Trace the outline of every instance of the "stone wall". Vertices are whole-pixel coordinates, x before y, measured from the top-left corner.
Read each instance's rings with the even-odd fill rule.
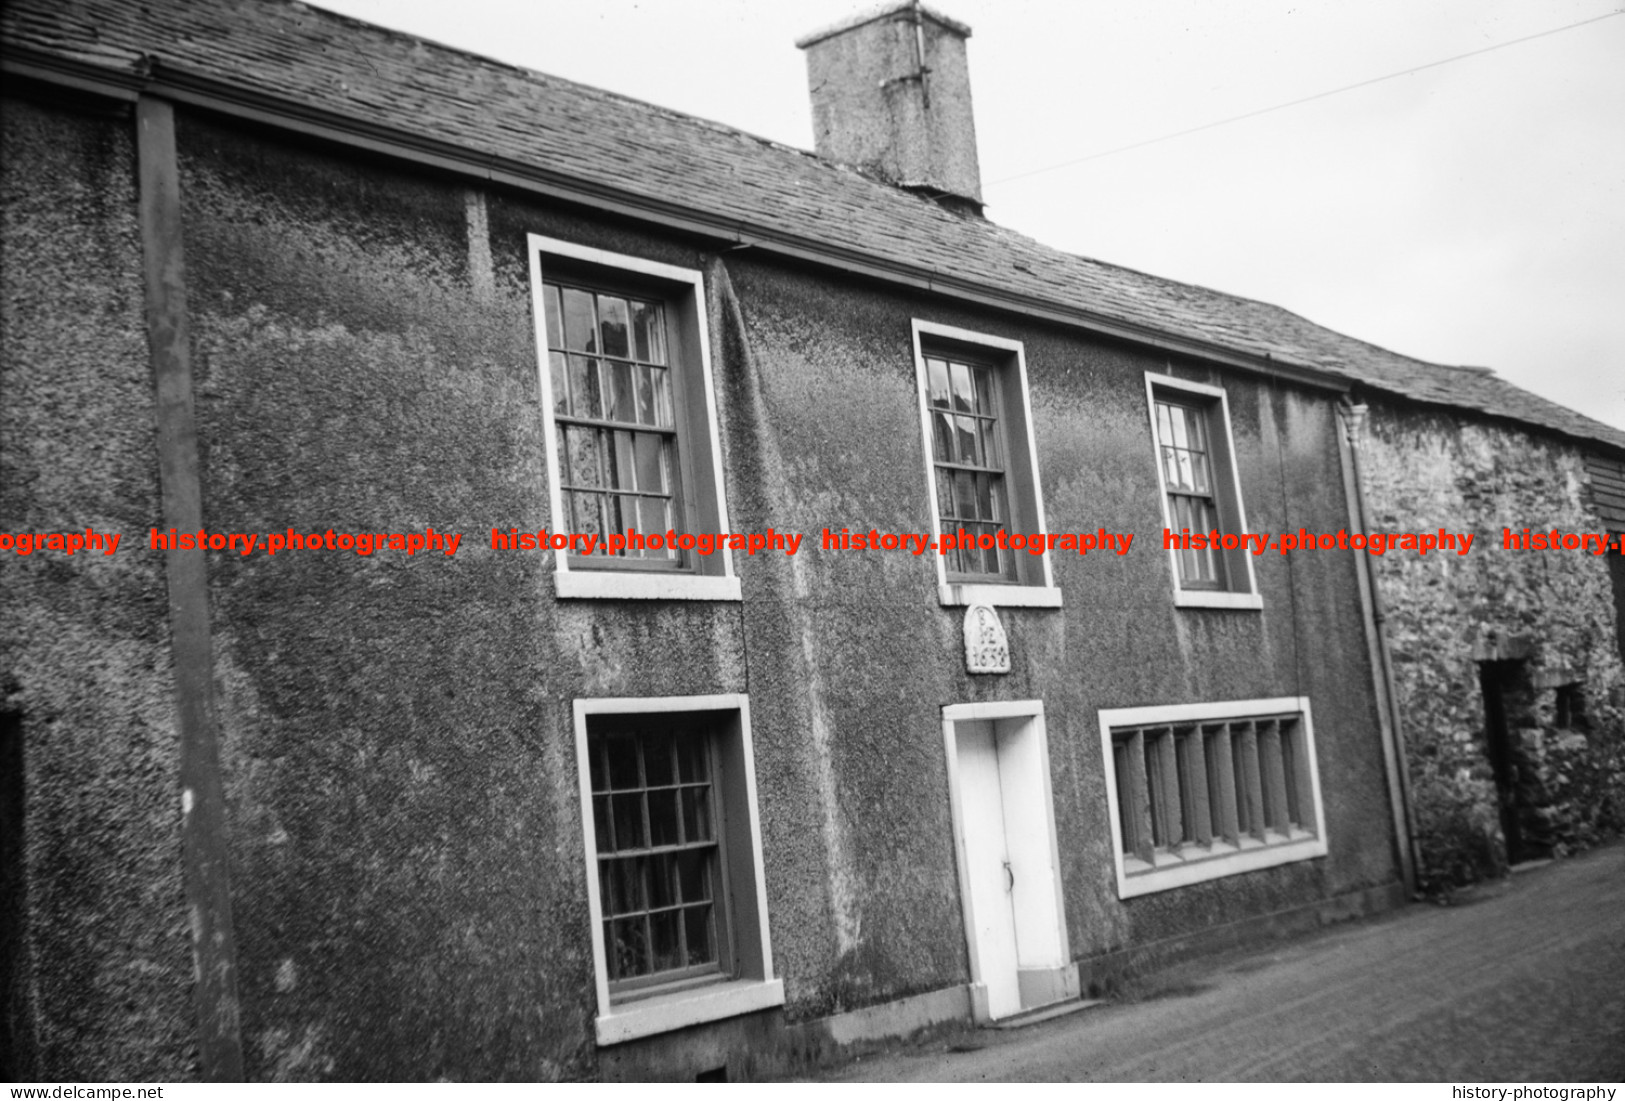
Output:
[[[1362,457],[1372,530],[1474,532],[1470,554],[1390,552],[1376,560],[1403,718],[1421,858],[1419,881],[1434,892],[1504,872],[1510,848],[1514,857],[1561,856],[1590,846],[1625,826],[1625,684],[1607,560],[1586,550],[1505,550],[1502,530],[1602,532],[1586,497],[1583,457],[1577,448],[1510,426],[1463,420],[1409,406],[1375,403]],[[1506,743],[1499,784],[1485,693],[1498,690],[1503,703]]]

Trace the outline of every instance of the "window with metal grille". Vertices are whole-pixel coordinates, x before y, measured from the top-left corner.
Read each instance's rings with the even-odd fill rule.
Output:
[[[677,479],[678,441],[664,307],[661,302],[547,281],[543,294],[562,491],[570,533],[597,536],[596,555],[641,558],[643,566],[677,566],[680,552],[674,547],[609,549],[607,537],[632,530],[648,534],[683,529]]]
[[[1012,551],[997,547],[996,533],[1007,530],[1010,512],[1007,498],[1001,416],[995,367],[954,358],[929,355],[925,359],[928,403],[931,427],[937,501],[942,531],[996,536],[991,547],[954,548],[948,555],[948,574],[998,580],[1014,578]]]
[[[1276,709],[1236,714],[1236,704],[1102,712],[1103,731],[1109,746],[1109,768],[1121,873],[1126,883],[1141,877],[1171,886],[1279,862],[1270,852],[1262,863],[1252,854],[1272,850],[1324,850],[1307,710]]]
[[[683,716],[657,716],[613,724],[589,737],[593,821],[603,919],[603,935],[611,992],[622,993],[657,984],[722,975],[727,965],[725,907],[719,906],[723,891],[712,747],[704,726]]]

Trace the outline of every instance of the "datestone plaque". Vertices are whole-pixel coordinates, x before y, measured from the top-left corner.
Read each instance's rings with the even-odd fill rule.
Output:
[[[967,671],[974,674],[1001,674],[1010,672],[1010,655],[1007,637],[995,611],[990,606],[977,604],[967,608],[963,628]]]

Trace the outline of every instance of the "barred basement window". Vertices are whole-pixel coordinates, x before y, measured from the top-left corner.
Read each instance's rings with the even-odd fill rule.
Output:
[[[1127,897],[1326,853],[1307,698],[1101,711],[1121,896]]]

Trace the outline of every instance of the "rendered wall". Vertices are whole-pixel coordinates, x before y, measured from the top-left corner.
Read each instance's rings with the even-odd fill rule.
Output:
[[[1505,871],[1506,855],[1486,741],[1486,717],[1478,663],[1498,657],[1524,661],[1521,701],[1507,718],[1529,768],[1522,779],[1544,831],[1542,842],[1558,855],[1585,848],[1625,827],[1625,687],[1607,559],[1585,551],[1502,550],[1502,529],[1599,533],[1604,529],[1584,500],[1582,457],[1576,449],[1509,426],[1456,419],[1405,405],[1374,404],[1363,460],[1373,529],[1475,531],[1474,549],[1467,557],[1386,555],[1377,561],[1402,707],[1424,885],[1437,891]],[[1555,687],[1566,682],[1582,685],[1586,719],[1564,730],[1557,727]]]
[[[1173,608],[1143,377],[1168,361],[1048,328],[687,244],[538,203],[274,140],[181,112],[178,137],[206,525],[216,532],[443,530],[463,534],[457,555],[210,554],[209,568],[246,1069],[250,1079],[554,1079],[678,1065],[690,1032],[601,1056],[593,1044],[593,978],[571,706],[574,698],[745,692],[751,701],[773,955],[791,1023],[965,983],[969,973],[951,835],[940,708],[989,698],[1044,700],[1071,951],[1080,960],[1382,885],[1397,876],[1353,558],[1327,551],[1256,558],[1263,613]],[[551,529],[525,244],[529,231],[705,271],[731,526],[807,533],[800,555],[736,556],[743,604],[557,601],[550,554],[490,550],[489,528]],[[189,979],[179,896],[161,551],[119,552],[97,603],[86,580],[42,558],[7,564],[28,646],[16,649],[31,756],[30,820],[86,828],[129,803],[147,816],[86,859],[39,844],[34,882],[49,890],[146,891],[87,911],[106,930],[43,964],[46,984],[72,982],[74,966],[134,969],[148,940],[167,950],[139,972],[145,1013],[119,1027],[147,1042],[138,1057],[60,1008],[68,1054],[49,1064],[138,1078],[186,1076]],[[25,114],[8,123],[8,236],[84,283],[89,305],[72,318],[8,281],[6,305],[60,335],[39,345],[41,387],[79,377],[86,404],[55,403],[48,392],[5,408],[62,448],[92,429],[129,451],[105,458],[127,482],[98,513],[97,467],[21,457],[26,521],[106,523],[139,540],[158,515],[137,261],[130,210],[129,125]],[[933,562],[896,552],[820,552],[822,527],[926,532],[929,522],[909,325],[915,317],[1024,340],[1049,529],[1133,531],[1132,553],[1056,556],[1065,609],[1001,609],[1014,657],[1009,676],[965,674],[959,610],[938,605]],[[1097,709],[1300,694],[1312,697],[1330,856],[1125,902],[1116,900]],[[1331,405],[1324,395],[1176,363],[1175,373],[1226,385],[1248,519],[1254,531],[1335,530],[1347,523]],[[68,678],[30,663],[124,606],[138,674],[119,672],[95,707],[129,696],[116,715],[76,702],[79,679],[101,675],[100,634]],[[101,801],[53,776],[106,761],[123,762]],[[86,192],[81,205],[45,202],[64,160]],[[55,132],[90,134],[117,154],[101,169],[72,143]],[[72,715],[77,741],[39,734],[50,715]],[[776,1034],[774,1028],[725,1026],[714,1037]],[[134,730],[170,755],[128,748]],[[68,913],[47,897],[31,912]]]
[[[0,531],[121,532],[118,552],[5,554],[0,569],[0,708],[12,714],[23,742],[22,899],[7,899],[24,922],[9,1005],[7,1067],[22,1078],[127,1081],[184,1079],[194,1074],[191,959],[180,873],[180,798],[163,561],[128,549],[159,517],[153,389],[148,365],[136,211],[133,130],[129,117],[89,115],[7,97],[0,119]]]

